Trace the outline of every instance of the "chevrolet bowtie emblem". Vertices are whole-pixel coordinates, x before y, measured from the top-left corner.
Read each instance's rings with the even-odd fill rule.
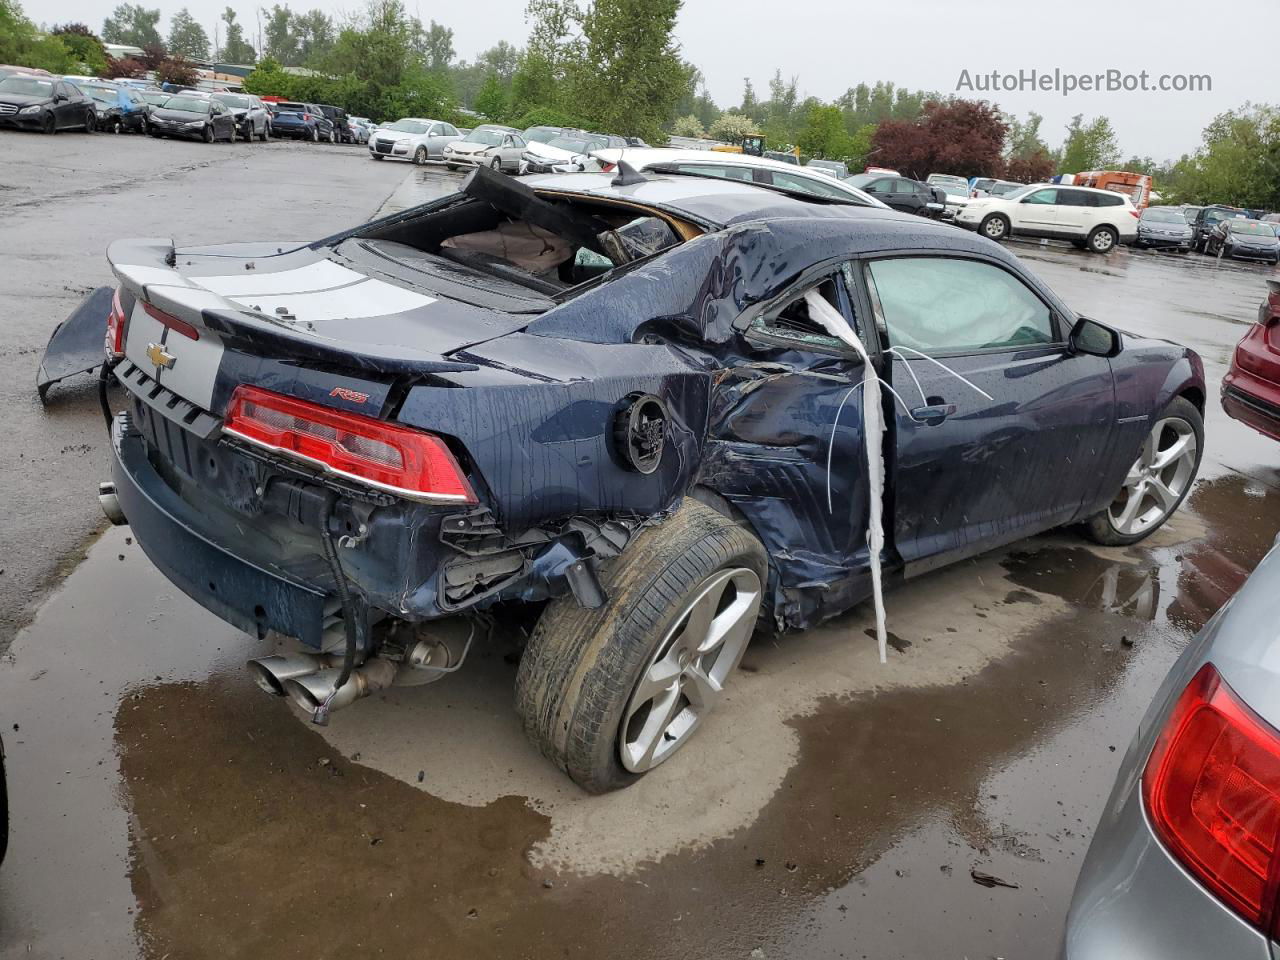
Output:
[[[150,343],[147,349],[146,354],[151,363],[159,370],[172,368],[176,362],[176,358],[165,350],[163,345],[154,343]]]

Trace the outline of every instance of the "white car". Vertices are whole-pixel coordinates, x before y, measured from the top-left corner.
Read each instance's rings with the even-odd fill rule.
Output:
[[[606,172],[612,171],[621,157],[628,165],[640,172],[657,167],[685,173],[754,182],[818,196],[849,200],[869,206],[886,207],[884,203],[844,180],[836,179],[827,172],[745,154],[698,150],[682,150],[662,148],[597,150],[592,154]]]
[[[569,134],[554,137],[545,142],[534,140],[529,141],[521,157],[530,173],[567,173],[580,172],[595,168],[590,154],[607,140]]]
[[[976,230],[994,241],[1017,235],[1070,240],[1077,247],[1097,253],[1108,253],[1119,243],[1132,244],[1136,238],[1139,213],[1128,197],[1108,190],[1038,183],[1001,197],[990,196],[971,200],[955,219],[959,225]]]
[[[487,165],[502,172],[521,173],[524,168],[523,155],[528,146],[520,132],[512,128],[495,125],[483,125],[466,134],[463,140],[450,143],[445,146],[443,159],[450,170],[462,166]]]
[[[462,136],[453,125],[442,121],[419,118],[404,118],[377,130],[369,139],[369,147],[371,158],[380,160],[388,157],[410,160],[421,165],[430,160],[443,160],[445,145],[461,140]]]
[[[942,189],[946,196],[944,207],[942,215],[943,219],[955,219],[959,212],[970,202],[970,187],[967,179],[956,175],[936,174],[929,174],[926,180],[927,184]]]

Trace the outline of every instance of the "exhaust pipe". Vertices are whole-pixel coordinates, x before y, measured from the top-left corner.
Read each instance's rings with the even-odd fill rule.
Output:
[[[109,481],[99,483],[98,496],[99,504],[104,514],[112,525],[126,525],[128,521],[119,503],[114,483]]]
[[[332,712],[392,685],[397,673],[397,665],[383,658],[374,657],[352,672],[347,682],[334,693],[333,686],[341,674],[340,668],[326,669],[289,679],[284,684],[284,691],[302,710],[314,715],[318,708],[327,703],[327,711]]]
[[[341,657],[324,654],[293,653],[286,655],[276,655],[248,660],[247,665],[257,685],[267,693],[278,696],[286,696],[285,683],[292,679],[309,675],[333,666],[341,661]]]

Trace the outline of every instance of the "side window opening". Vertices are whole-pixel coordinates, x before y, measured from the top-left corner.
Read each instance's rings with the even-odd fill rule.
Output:
[[[816,318],[812,318],[805,296],[808,291],[816,289],[819,294],[837,310],[841,309],[836,276],[832,275],[793,291],[787,298],[756,317],[751,324],[751,330],[768,337],[792,341],[800,348],[807,347],[828,350],[844,351],[849,349],[840,339],[831,335]]]

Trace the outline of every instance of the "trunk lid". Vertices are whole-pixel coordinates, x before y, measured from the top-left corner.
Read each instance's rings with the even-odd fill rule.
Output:
[[[524,328],[532,318],[555,304],[541,295],[397,243],[348,237],[333,245],[245,244],[176,250],[169,240],[120,241],[111,245],[107,256],[120,283],[135,297],[126,334],[125,357],[163,387],[205,410],[213,410],[220,380],[253,381],[261,360],[336,368],[360,377],[387,380],[398,375],[465,371],[475,366],[446,359],[449,353]]]

